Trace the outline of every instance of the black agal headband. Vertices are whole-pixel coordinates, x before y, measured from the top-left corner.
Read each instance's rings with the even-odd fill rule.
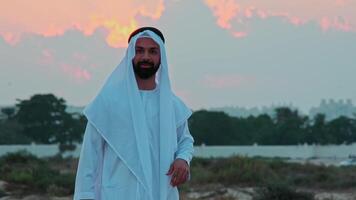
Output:
[[[145,31],[145,30],[149,30],[155,33],[156,34],[162,39],[163,43],[165,43],[165,40],[163,35],[161,31],[156,28],[152,27],[142,27],[135,30],[135,31],[131,33],[129,37],[128,42],[129,43],[132,37],[133,37],[139,33]]]

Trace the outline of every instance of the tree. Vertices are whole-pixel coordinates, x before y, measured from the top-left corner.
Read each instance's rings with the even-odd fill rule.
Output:
[[[78,142],[83,140],[82,139],[83,135],[87,121],[85,116],[77,114],[73,115],[65,115],[64,118],[64,123],[61,130],[59,135],[56,135],[56,141],[60,144],[59,146],[60,152],[63,152],[69,150],[74,150],[76,146],[75,146],[74,142]]]
[[[353,142],[355,142],[356,136],[356,126],[355,119],[353,119],[343,116],[341,116],[329,122],[327,126],[329,131],[329,135],[334,139],[331,143],[338,144],[342,144],[344,143],[349,144]]]
[[[222,112],[212,112],[204,110],[194,112],[189,121],[189,127],[192,134],[195,140],[195,144],[199,145],[203,143],[209,145],[231,145],[235,143],[234,139],[233,130],[233,126],[231,118],[226,114]]]
[[[15,108],[11,107],[4,107],[6,108],[2,108],[1,111],[3,113],[7,116],[8,119],[12,117],[13,116],[15,112]]]
[[[301,143],[306,142],[303,140],[305,129],[307,127],[308,117],[304,116],[300,116],[297,110],[294,110],[294,111],[287,107],[279,107],[281,108],[276,108],[275,125],[276,131],[275,135],[276,139],[275,140],[275,144],[285,145],[289,145]]]
[[[72,145],[74,141],[81,141],[81,135],[83,132],[83,126],[80,120],[75,118],[70,114],[65,111],[66,107],[65,100],[61,98],[58,98],[52,94],[37,94],[32,96],[29,100],[19,100],[19,103],[15,105],[18,107],[18,111],[15,116],[19,123],[21,123],[23,127],[23,134],[32,139],[35,143],[50,144],[59,143],[63,145],[66,144]]]
[[[29,144],[31,143],[31,139],[26,136],[22,134],[23,128],[16,120],[11,119],[7,119],[7,120],[0,121],[0,145],[11,144]]]
[[[328,132],[326,118],[325,114],[319,114],[321,113],[317,114],[316,114],[313,119],[313,123],[308,129],[305,140],[306,140],[307,143],[312,144],[325,144],[332,143],[334,140],[330,134]]]
[[[275,126],[272,118],[267,114],[261,114],[255,118],[253,122],[254,132],[255,137],[252,142],[255,143],[263,145],[268,145],[273,144],[275,143],[275,139],[274,134],[276,133],[275,128]]]

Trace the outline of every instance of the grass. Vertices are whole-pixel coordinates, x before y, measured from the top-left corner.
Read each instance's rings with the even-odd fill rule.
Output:
[[[237,157],[226,158],[204,159],[195,158],[192,162],[191,167],[192,178],[189,184],[214,183],[218,183],[226,185],[251,186],[265,186],[274,183],[283,183],[290,186],[311,188],[318,189],[348,189],[356,187],[356,167],[351,167],[321,166],[309,164],[287,163],[279,159],[250,158],[237,156]]]
[[[9,190],[20,187],[24,193],[56,193],[56,195],[65,196],[73,193],[74,189],[74,173],[62,174],[57,170],[50,168],[49,163],[44,159],[40,159],[24,151],[20,151],[20,152],[8,154],[0,158],[0,174],[1,179],[9,183],[10,183]]]
[[[225,186],[258,187],[266,189],[260,192],[266,195],[273,195],[273,192],[278,191],[287,195],[293,192],[294,188],[323,189],[351,189],[356,187],[356,167],[346,167],[320,166],[309,164],[286,163],[281,159],[251,158],[237,156],[229,158],[214,158],[208,159],[194,158],[191,164],[191,179],[188,183],[181,186],[180,189],[184,192],[188,191],[196,186],[215,184],[221,184]],[[59,196],[64,196],[72,194],[74,190],[75,173],[77,159],[69,158],[56,157],[41,159],[26,152],[17,152],[0,157],[0,175],[1,179],[9,183],[12,188],[21,187],[26,192],[32,192],[49,194]],[[275,190],[270,188],[277,183],[280,185]],[[66,169],[63,173],[64,168]]]

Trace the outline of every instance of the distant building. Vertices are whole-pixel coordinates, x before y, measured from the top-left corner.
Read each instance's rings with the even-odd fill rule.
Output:
[[[274,104],[268,107],[266,106],[264,106],[261,108],[256,107],[248,108],[236,106],[228,106],[224,107],[212,108],[209,110],[214,111],[220,111],[224,112],[229,115],[235,117],[239,117],[246,118],[250,116],[257,116],[262,114],[266,114],[272,117],[274,117],[275,113],[275,109],[281,107],[287,107],[292,109],[293,110],[298,110],[299,113],[301,113],[300,110],[299,110],[290,103],[288,104],[278,104],[276,105]]]
[[[356,108],[353,104],[351,99],[347,99],[346,101],[341,99],[337,101],[333,100],[334,99],[329,99],[329,101],[322,99],[320,105],[317,107],[310,108],[309,115],[312,118],[319,113],[324,115],[326,116],[326,120],[332,120],[341,116],[345,116],[351,118],[352,118],[356,117]]]
[[[351,99],[342,100],[344,99],[336,100],[332,99],[326,100],[327,99],[322,99],[319,106],[316,107],[312,107],[307,115],[309,114],[309,118],[313,119],[318,113],[326,115],[326,120],[328,121],[332,120],[341,116],[345,116],[351,118],[356,118],[356,108],[353,104]],[[224,112],[229,115],[235,117],[240,117],[245,118],[251,116],[257,116],[263,114],[267,114],[273,118],[275,114],[275,109],[279,107],[287,107],[293,110],[298,110],[299,113],[303,115],[303,113],[296,107],[290,103],[288,104],[274,104],[268,107],[264,106],[261,108],[254,107],[250,108],[241,107],[237,106],[228,106],[208,109],[211,111],[220,111]]]

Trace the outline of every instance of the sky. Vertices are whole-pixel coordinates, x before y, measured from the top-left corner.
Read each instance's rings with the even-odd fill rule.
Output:
[[[114,0],[75,0],[50,1],[44,0],[14,0],[2,2],[0,9],[0,105],[14,105],[17,99],[29,99],[33,94],[52,93],[66,100],[68,105],[85,106],[95,97],[107,77],[119,63],[124,55],[127,45],[127,38],[132,31],[141,26],[154,26],[160,29],[165,36],[170,76],[174,92],[190,107],[194,110],[225,106],[259,107],[280,104],[291,104],[303,110],[319,105],[321,99],[351,99],[356,105],[356,0],[302,0],[296,1],[274,0]]]

